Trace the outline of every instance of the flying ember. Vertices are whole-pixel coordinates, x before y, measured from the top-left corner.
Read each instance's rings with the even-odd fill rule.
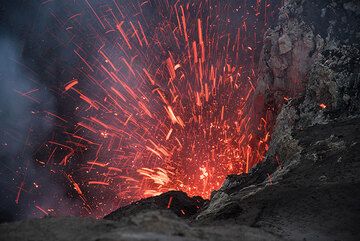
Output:
[[[101,216],[117,207],[139,199],[172,190],[182,190],[192,196],[196,195],[209,198],[212,190],[218,189],[229,173],[245,173],[262,160],[267,150],[271,129],[268,125],[268,115],[258,116],[252,112],[253,95],[256,87],[256,65],[263,34],[276,8],[267,0],[245,1],[176,1],[164,0],[142,1],[98,1],[84,0],[70,4],[66,18],[53,15],[57,23],[54,28],[66,33],[67,39],[59,39],[60,44],[66,45],[72,55],[76,56],[78,63],[66,69],[72,77],[63,81],[62,89],[58,93],[65,101],[67,111],[62,114],[46,113],[57,119],[57,130],[39,152],[46,153],[45,164],[54,175],[61,176],[71,188],[68,194],[80,200],[83,214]],[[42,207],[37,208],[42,212],[48,212]]]

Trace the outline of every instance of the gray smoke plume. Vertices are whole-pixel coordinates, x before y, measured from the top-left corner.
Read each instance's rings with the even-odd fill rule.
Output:
[[[61,205],[62,201],[67,199],[64,189],[43,163],[45,160],[38,157],[37,152],[41,146],[45,148],[55,126],[54,117],[50,116],[47,112],[58,113],[58,103],[50,87],[56,86],[57,79],[61,74],[61,69],[53,59],[58,59],[59,51],[55,49],[56,42],[52,41],[50,36],[45,34],[45,30],[51,23],[49,16],[51,12],[48,8],[42,7],[39,1],[0,1],[0,198],[0,222],[20,219],[31,216],[44,216],[39,207],[45,210],[53,208],[66,214],[71,214],[71,210]]]

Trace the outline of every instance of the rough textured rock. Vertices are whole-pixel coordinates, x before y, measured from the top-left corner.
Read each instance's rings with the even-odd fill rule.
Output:
[[[158,210],[169,210],[176,214],[178,217],[188,218],[196,214],[206,201],[200,197],[188,197],[186,193],[181,192],[177,191],[171,191],[157,196],[137,201],[127,206],[122,207],[115,211],[104,217],[105,219],[114,220],[119,220],[123,218],[131,216],[145,211]]]
[[[319,63],[319,59],[323,59],[327,60],[328,56],[323,57],[341,46],[357,46],[360,41],[360,36],[358,28],[360,22],[359,7],[359,1],[343,0],[338,1],[322,0],[315,1],[297,0],[287,0],[280,11],[278,23],[274,28],[270,28],[266,33],[264,37],[264,44],[259,63],[259,72],[258,83],[255,95],[253,107],[254,114],[258,116],[262,116],[270,110],[273,116],[277,116],[287,99],[298,97],[304,92],[310,77],[309,72],[313,67],[313,65]],[[358,53],[355,52],[352,56],[358,57]],[[352,65],[346,65],[351,68]]]
[[[306,90],[304,102],[300,105],[302,122],[303,126],[314,124],[317,122],[323,122],[329,119],[339,118],[343,118],[360,114],[360,80],[359,76],[360,72],[360,50],[359,45],[355,45],[345,46],[341,45],[333,49],[324,51],[322,57],[314,66],[309,74],[309,82]],[[327,108],[320,110],[319,105],[321,104],[325,104]]]
[[[57,241],[69,240],[100,241],[138,241],[142,240],[153,241],[166,241],[170,240],[187,241],[212,240],[227,241],[237,240],[254,241],[273,241],[281,239],[264,231],[251,227],[235,225],[224,226],[209,226],[201,227],[191,226],[181,219],[169,211],[146,211],[132,216],[124,218],[120,221],[100,220],[70,217],[62,218],[47,218],[0,225],[0,240],[13,241],[11,240],[31,241],[35,240],[42,241],[52,240]]]
[[[255,109],[261,113],[270,106],[275,107],[271,110],[277,117],[269,150],[264,161],[257,166],[247,175],[230,175],[222,187],[213,196],[206,209],[199,214],[197,218],[201,223],[211,223],[218,222],[229,213],[229,206],[236,209],[236,215],[228,216],[233,222],[258,227],[291,240],[360,240],[358,225],[360,218],[360,207],[357,202],[360,198],[359,178],[360,166],[359,150],[360,122],[359,99],[360,89],[358,32],[352,28],[354,22],[360,23],[359,12],[360,1],[297,1],[287,1],[280,14],[279,23],[275,28],[268,31],[261,59],[261,64]],[[301,80],[302,91],[293,88],[296,80]],[[285,106],[280,108],[289,96],[293,97]],[[319,23],[316,27],[312,23]]]
[[[237,180],[234,176],[225,183],[231,183],[232,188],[228,190],[229,184],[226,185],[215,194],[209,205],[197,218],[201,223],[222,223],[225,215],[227,221],[231,220],[236,223],[260,228],[279,235],[290,240],[302,240],[306,238],[310,240],[359,240],[358,224],[360,220],[360,209],[358,203],[360,196],[360,178],[358,174],[360,170],[360,159],[359,155],[360,145],[360,116],[350,118],[333,120],[323,124],[318,124],[302,129],[293,129],[291,134],[286,133],[284,139],[279,140],[281,149],[288,143],[290,147],[286,152],[288,159],[280,159],[280,166],[264,180],[260,179],[256,182],[246,183],[246,178],[255,179],[256,176],[262,176],[269,171],[266,167],[273,161],[268,155],[268,159],[248,176],[239,176]],[[233,214],[229,217],[229,207],[233,210]],[[285,153],[277,153],[281,158]],[[293,110],[297,108],[287,106]],[[291,141],[285,140],[290,137]]]

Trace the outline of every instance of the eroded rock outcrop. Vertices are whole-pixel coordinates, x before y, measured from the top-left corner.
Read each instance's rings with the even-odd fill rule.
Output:
[[[360,38],[358,31],[359,17],[359,5],[358,1],[343,0],[339,1],[320,0],[316,1],[294,0],[287,0],[280,11],[278,23],[274,28],[270,28],[266,33],[264,37],[264,44],[259,63],[259,72],[258,83],[255,95],[253,107],[254,114],[258,116],[262,116],[270,110],[273,116],[277,116],[283,105],[290,98],[295,98],[300,96],[304,92],[310,77],[315,75],[309,73],[313,66],[324,60],[328,60],[328,54],[341,46],[353,46],[358,45]],[[357,56],[356,51],[351,57]],[[348,64],[349,69],[353,66]]]
[[[140,200],[124,207],[122,207],[104,217],[106,219],[118,221],[126,217],[132,216],[146,211],[163,210],[168,210],[175,214],[179,217],[185,218],[189,218],[197,214],[207,201],[200,197],[188,197],[186,193],[178,191],[171,191],[160,195]]]
[[[359,104],[360,84],[358,32],[351,28],[353,22],[359,23],[360,18],[357,10],[360,5],[357,1],[295,1],[287,1],[280,12],[279,24],[267,32],[260,64],[259,84],[254,106],[257,113],[263,114],[270,106],[277,117],[269,150],[264,161],[251,170],[248,175],[233,175],[228,177],[221,189],[215,192],[207,208],[196,217],[203,223],[215,222],[229,212],[227,204],[231,204],[237,214],[230,217],[238,223],[259,227],[292,240],[358,240],[360,235],[356,223],[360,222],[360,211],[356,200],[360,198],[359,177],[355,174],[360,171],[359,145],[360,127]]]

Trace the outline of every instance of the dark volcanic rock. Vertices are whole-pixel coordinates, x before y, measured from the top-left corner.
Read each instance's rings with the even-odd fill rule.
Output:
[[[277,237],[259,229],[250,227],[237,225],[196,227],[188,225],[183,219],[181,219],[169,211],[146,211],[129,217],[121,219],[121,221],[99,220],[84,218],[67,217],[65,218],[46,218],[6,224],[0,225],[0,240],[13,241],[46,241],[50,240],[59,241],[67,241],[71,240],[86,241],[165,241],[171,240],[178,241],[198,241],[202,240],[225,241],[235,241],[239,240],[250,241],[271,241],[282,240]]]
[[[336,51],[341,57],[341,52],[347,49],[354,53],[348,55],[343,55],[343,59],[338,60],[344,64],[335,63],[337,67],[344,66],[354,73],[359,72],[352,69],[357,67],[353,64],[358,62],[359,55],[358,51],[360,40],[359,28],[360,20],[360,3],[356,0],[320,0],[316,1],[304,0],[287,0],[280,11],[278,23],[275,27],[268,30],[264,37],[264,45],[259,63],[259,70],[258,83],[255,94],[253,106],[253,111],[256,116],[262,116],[270,110],[274,117],[278,115],[287,99],[301,96],[308,86],[308,82],[315,78],[320,82],[322,78],[319,71],[315,74],[309,74],[312,70],[314,65],[320,65],[333,57]],[[353,93],[345,96],[345,103],[351,95],[359,96]],[[356,91],[359,85],[353,85]],[[338,83],[344,77],[340,77]],[[325,98],[328,93],[324,93]]]
[[[354,117],[343,120],[335,120],[325,124],[319,124],[300,130],[296,130],[292,135],[298,144],[299,155],[294,153],[293,158],[284,162],[274,173],[270,174],[265,181],[247,186],[246,182],[240,183],[246,177],[240,177],[234,181],[234,177],[227,182],[239,182],[238,191],[229,191],[225,186],[215,194],[209,205],[208,209],[203,211],[197,218],[203,223],[222,223],[223,221],[220,217],[225,213],[229,212],[229,205],[236,203],[241,210],[234,219],[236,223],[258,227],[292,240],[301,240],[305,238],[312,240],[358,240],[360,236],[358,229],[360,221],[360,207],[358,201],[360,197],[360,178],[359,174],[360,168],[360,117]],[[256,170],[251,176],[256,176]]]
[[[186,193],[178,191],[171,191],[160,195],[145,199],[140,200],[129,205],[122,207],[115,211],[104,217],[105,219],[114,220],[119,220],[125,217],[128,217],[145,211],[156,210],[160,210],[167,209],[171,211],[180,217],[188,218],[196,214],[202,208],[206,201],[200,197],[188,197]]]
[[[229,205],[239,211],[231,217],[231,222],[258,227],[291,240],[360,240],[360,232],[358,228],[360,221],[360,156],[360,82],[359,29],[351,27],[353,22],[360,23],[359,1],[311,1],[289,0],[281,10],[278,25],[268,31],[262,56],[257,95],[254,101],[254,109],[261,113],[270,106],[277,117],[269,150],[264,161],[251,170],[247,175],[230,175],[220,189],[214,193],[207,208],[200,213],[196,219],[203,224],[224,223],[223,216],[229,214]],[[295,80],[301,80],[301,89],[294,89]],[[294,96],[282,109],[285,97]],[[352,24],[344,25],[345,19],[350,20]],[[337,16],[329,22],[330,16]],[[324,22],[319,18],[328,18]]]

